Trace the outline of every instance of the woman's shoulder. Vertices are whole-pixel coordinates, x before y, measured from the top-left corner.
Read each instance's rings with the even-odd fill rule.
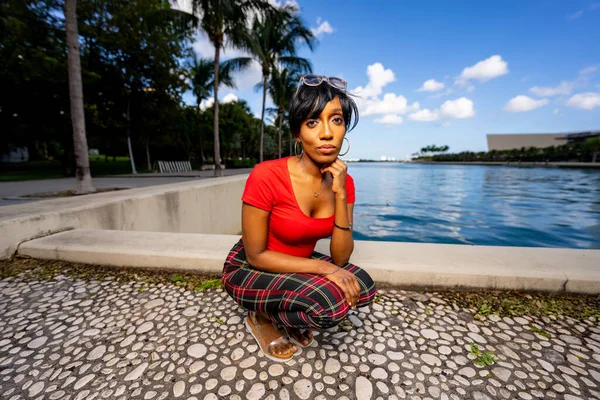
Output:
[[[272,177],[274,173],[276,174],[281,173],[281,171],[285,170],[287,161],[287,157],[282,159],[270,160],[264,161],[256,165],[250,173],[256,176],[270,176]]]

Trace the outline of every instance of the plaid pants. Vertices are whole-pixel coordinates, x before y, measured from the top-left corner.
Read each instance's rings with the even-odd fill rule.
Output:
[[[242,239],[231,250],[224,265],[222,281],[227,292],[243,308],[265,314],[274,322],[294,328],[327,329],[340,323],[348,313],[349,307],[342,290],[335,283],[320,275],[315,274],[273,273],[256,270],[247,263]],[[357,307],[364,306],[372,302],[376,294],[376,287],[368,273],[355,265],[348,263],[342,267],[356,275],[361,290]],[[313,251],[311,258],[332,262],[331,257]]]

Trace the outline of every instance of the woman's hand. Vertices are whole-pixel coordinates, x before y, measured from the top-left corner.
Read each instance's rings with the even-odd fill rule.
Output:
[[[360,287],[354,274],[342,268],[334,273],[323,276],[328,279],[337,285],[344,293],[349,306],[352,308],[355,307],[359,299],[360,293]],[[336,267],[328,262],[331,268],[330,269],[332,270]]]
[[[333,178],[332,189],[333,193],[337,196],[341,195],[345,195],[346,186],[345,183],[346,183],[347,165],[338,158],[328,166],[321,169],[321,173],[323,174],[327,172],[331,173]]]

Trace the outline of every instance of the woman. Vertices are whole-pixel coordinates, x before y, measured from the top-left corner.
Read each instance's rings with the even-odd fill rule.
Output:
[[[326,329],[339,324],[351,308],[368,305],[376,295],[374,282],[365,271],[348,262],[353,250],[352,226],[355,192],[353,179],[347,173],[347,167],[338,157],[347,131],[356,125],[358,117],[357,107],[346,91],[346,82],[339,78],[308,75],[301,78],[296,92],[290,103],[289,124],[295,139],[296,156],[261,163],[254,168],[247,181],[242,200],[242,238],[231,251],[225,263],[222,280],[227,291],[239,305],[249,310],[245,325],[267,357],[275,361],[285,361],[291,358],[299,346],[309,346],[313,340],[312,329]],[[313,251],[317,240],[331,236],[330,257]],[[283,326],[284,332],[279,331],[273,322]]]

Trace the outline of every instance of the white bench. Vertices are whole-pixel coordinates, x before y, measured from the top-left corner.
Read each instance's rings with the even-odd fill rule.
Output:
[[[157,171],[161,173],[167,173],[188,172],[192,171],[191,163],[188,161],[155,161],[153,171]]]

